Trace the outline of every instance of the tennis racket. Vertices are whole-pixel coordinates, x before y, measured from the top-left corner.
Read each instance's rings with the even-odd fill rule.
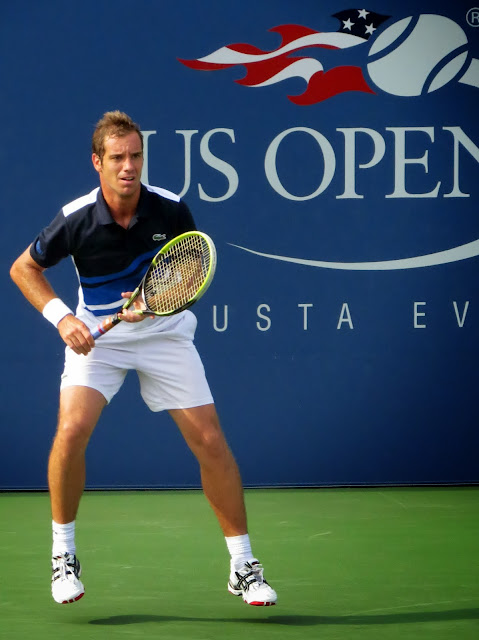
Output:
[[[168,316],[181,312],[189,307],[202,297],[211,283],[214,276],[216,265],[216,250],[212,239],[206,234],[196,231],[190,231],[176,237],[164,245],[160,251],[154,257],[143,279],[132,295],[124,304],[121,311],[106,319],[97,326],[92,335],[95,340],[122,321],[121,313],[130,307],[141,294],[146,309],[133,311],[141,315]]]

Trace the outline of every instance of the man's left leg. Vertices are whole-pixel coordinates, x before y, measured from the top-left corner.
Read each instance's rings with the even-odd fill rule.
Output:
[[[186,442],[197,459],[200,466],[201,478],[204,493],[215,513],[221,528],[226,537],[243,535],[247,533],[247,523],[242,484],[238,467],[221,429],[214,404],[210,404],[189,409],[172,409],[170,413],[181,432]]]
[[[170,410],[170,414],[176,423],[189,447],[197,459],[200,467],[201,478],[204,494],[214,511],[224,535],[231,555],[231,568],[228,590],[235,595],[242,595],[245,602],[259,606],[265,606],[275,604],[277,597],[275,592],[263,578],[263,569],[258,560],[253,556],[247,531],[247,520],[242,483],[237,464],[222,431],[214,404],[209,404],[192,408]]]

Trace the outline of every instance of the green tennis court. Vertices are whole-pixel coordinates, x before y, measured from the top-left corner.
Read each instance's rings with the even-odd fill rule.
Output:
[[[56,605],[51,598],[49,585],[51,532],[48,496],[44,493],[0,493],[0,626],[3,639],[86,638],[236,639],[366,639],[476,640],[479,636],[479,488],[376,488],[368,489],[266,489],[245,491],[253,549],[265,566],[265,576],[279,594],[277,607],[253,608],[227,592],[228,556],[223,537],[201,491],[87,492],[82,501],[77,528],[77,551],[82,564],[86,596],[76,604]]]

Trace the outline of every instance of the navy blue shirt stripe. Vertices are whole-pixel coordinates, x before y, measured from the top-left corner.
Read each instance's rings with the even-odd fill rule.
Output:
[[[144,269],[145,265],[148,267],[153,258],[161,247],[161,245],[158,245],[152,250],[140,256],[132,262],[130,266],[118,273],[94,277],[90,277],[80,276],[80,281],[82,285],[90,285],[101,284],[115,280],[129,278],[133,273],[137,278],[137,273]]]

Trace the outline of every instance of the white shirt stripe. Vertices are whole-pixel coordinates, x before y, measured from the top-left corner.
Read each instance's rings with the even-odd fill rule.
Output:
[[[99,186],[89,193],[69,203],[62,208],[62,211],[65,217],[69,216],[76,211],[89,204],[96,202]]]

